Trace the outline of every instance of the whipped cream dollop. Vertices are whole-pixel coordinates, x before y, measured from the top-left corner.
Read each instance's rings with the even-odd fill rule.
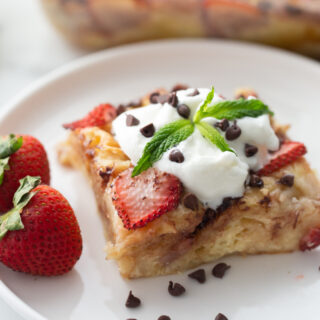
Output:
[[[236,124],[241,130],[240,136],[232,141],[226,139],[226,141],[235,152],[223,152],[216,146],[204,138],[196,127],[191,136],[177,145],[174,149],[178,149],[183,155],[184,161],[180,163],[174,162],[169,159],[171,149],[164,153],[159,161],[152,165],[159,170],[173,174],[178,177],[188,191],[194,193],[205,206],[215,209],[221,204],[224,198],[229,197],[235,198],[243,196],[245,183],[250,169],[255,171],[261,169],[270,159],[269,151],[275,151],[279,149],[279,140],[271,126],[268,114],[256,118],[246,117],[236,120]],[[115,138],[135,166],[141,157],[145,146],[153,137],[145,137],[139,130],[152,122],[156,131],[169,123],[183,118],[178,114],[177,109],[168,103],[158,103],[126,111],[120,115],[113,121],[112,130]],[[206,98],[211,89],[199,88],[198,94],[193,95],[195,89],[190,88],[186,90],[177,91],[178,103],[187,105],[190,109],[190,120]],[[127,115],[131,115],[139,120],[139,125],[126,126]],[[246,145],[256,146],[258,150],[254,155],[247,157],[245,150]],[[225,99],[215,93],[210,106]],[[213,125],[220,120],[213,118],[207,118],[203,120]],[[225,132],[218,129],[221,134],[225,137]]]

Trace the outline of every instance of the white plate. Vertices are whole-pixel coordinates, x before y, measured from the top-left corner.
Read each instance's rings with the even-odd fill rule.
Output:
[[[62,192],[71,203],[78,217],[84,240],[83,255],[73,271],[64,276],[53,278],[34,277],[14,272],[1,265],[0,294],[15,310],[27,319],[101,319],[106,320],[136,318],[140,320],[152,320],[163,314],[169,315],[172,320],[213,319],[217,313],[222,312],[230,319],[320,319],[318,300],[320,294],[319,251],[278,255],[265,255],[249,257],[230,257],[223,259],[233,267],[222,281],[209,275],[213,264],[206,266],[208,281],[202,285],[195,283],[184,274],[159,278],[125,281],[120,277],[114,262],[104,260],[104,237],[92,192],[85,179],[80,173],[61,167],[56,160],[55,145],[68,134],[61,128],[61,124],[80,117],[96,104],[105,101],[115,103],[128,101],[160,86],[170,87],[178,81],[198,87],[215,85],[216,90],[230,97],[235,87],[250,86],[256,89],[260,95],[272,108],[281,123],[292,123],[292,136],[306,143],[309,149],[308,157],[314,167],[320,169],[319,129],[318,120],[320,116],[320,68],[317,63],[297,56],[269,48],[222,41],[195,40],[191,41],[167,41],[133,45],[91,55],[53,73],[41,80],[8,106],[0,120],[1,134],[12,132],[32,134],[41,139],[49,154],[52,173],[52,185]],[[167,284],[170,279],[181,283],[187,288],[187,294],[179,299],[167,295]],[[124,303],[130,289],[143,300],[142,307],[135,310],[126,310]]]

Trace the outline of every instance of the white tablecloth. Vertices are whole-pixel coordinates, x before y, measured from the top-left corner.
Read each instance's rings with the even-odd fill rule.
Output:
[[[21,90],[26,86],[36,79],[57,67],[86,53],[73,47],[64,41],[56,32],[46,19],[37,0],[0,0],[0,109]],[[1,320],[23,320],[0,298],[0,315]]]

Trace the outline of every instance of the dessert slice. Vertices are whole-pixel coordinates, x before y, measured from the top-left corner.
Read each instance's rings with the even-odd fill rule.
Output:
[[[311,249],[320,244],[320,183],[304,158],[307,148],[301,143],[292,141],[286,136],[287,127],[277,125],[269,108],[249,91],[238,92],[239,100],[226,100],[211,89],[194,89],[190,88],[171,92],[157,91],[143,98],[140,103],[119,107],[117,116],[114,108],[110,105],[104,105],[105,113],[94,109],[85,119],[64,126],[71,129],[67,142],[60,145],[59,156],[61,163],[81,169],[90,179],[106,229],[107,243],[107,258],[116,260],[122,276],[128,278],[146,277],[180,272],[231,254],[277,253]]]

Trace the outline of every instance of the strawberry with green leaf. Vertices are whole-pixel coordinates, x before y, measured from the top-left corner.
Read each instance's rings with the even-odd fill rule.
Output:
[[[40,185],[41,180],[40,177],[32,177],[28,176],[20,180],[20,185],[13,197],[13,208],[6,213],[0,216],[0,261],[13,270],[43,276],[54,276],[63,274],[71,270],[80,257],[82,250],[82,240],[79,225],[72,209],[68,202],[58,191],[47,185]]]
[[[0,213],[8,211],[12,206],[13,195],[19,186],[19,180],[28,175],[33,176],[40,176],[43,184],[50,184],[50,173],[49,164],[46,152],[42,144],[35,138],[28,135],[16,136],[12,134],[8,136],[0,137]]]

